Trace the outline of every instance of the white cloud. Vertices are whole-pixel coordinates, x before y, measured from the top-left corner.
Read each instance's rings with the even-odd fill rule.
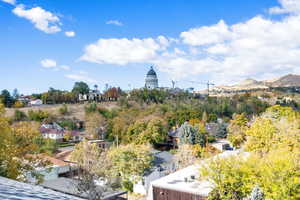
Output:
[[[161,36],[157,39],[150,38],[140,39],[129,39],[125,38],[121,39],[100,39],[95,43],[89,45],[85,47],[84,54],[81,58],[81,60],[102,64],[104,63],[121,65],[125,65],[132,62],[138,63],[151,60],[156,57],[158,52],[164,49],[168,44],[167,39]]]
[[[66,31],[65,34],[67,37],[73,37],[77,34],[73,31]]]
[[[56,71],[62,70],[66,70],[67,71],[71,69],[69,66],[65,65],[58,65],[56,61],[52,59],[44,59],[40,62],[42,66],[42,67],[46,68],[53,69]]]
[[[123,23],[117,20],[110,20],[106,22],[106,24],[119,26],[123,26]]]
[[[57,66],[57,64],[55,60],[51,59],[45,59],[41,60],[41,63],[42,67],[47,68],[56,68]]]
[[[223,20],[220,20],[218,24],[211,26],[206,26],[195,28],[190,29],[189,31],[183,32],[179,35],[183,40],[184,43],[194,46],[206,45],[209,44],[222,42],[231,37],[231,35],[227,25],[226,24]]]
[[[87,46],[81,59],[87,61],[102,64],[107,64],[126,65],[132,63],[140,63],[153,64],[161,71],[178,80],[187,78],[194,79],[210,80],[218,84],[226,84],[235,82],[245,78],[251,77],[261,79],[273,77],[290,73],[299,73],[300,63],[300,13],[293,12],[293,15],[286,15],[279,19],[270,19],[259,15],[245,21],[231,25],[227,25],[225,21],[221,20],[215,25],[193,28],[180,34],[179,39],[174,39],[175,43],[163,36],[157,38],[137,39],[100,39],[95,43]]]
[[[89,83],[96,83],[98,82],[94,79],[90,77],[89,76],[87,72],[79,71],[81,72],[69,74],[65,75],[65,77],[75,81],[81,81]]]
[[[298,0],[279,0],[279,2],[281,5],[280,7],[278,6],[270,8],[269,11],[272,14],[287,14],[285,13],[299,14],[300,12],[300,1]]]
[[[38,29],[46,33],[51,34],[61,31],[60,25],[61,25],[59,17],[52,13],[48,11],[47,11],[40,7],[36,7],[29,9],[25,9],[24,5],[19,5],[15,8],[14,8],[12,12],[16,15],[20,17],[24,18],[28,20]]]
[[[16,0],[0,0],[6,3],[8,3],[14,5],[16,4]]]
[[[62,65],[58,67],[61,69],[66,70],[70,70],[70,67],[66,65]]]

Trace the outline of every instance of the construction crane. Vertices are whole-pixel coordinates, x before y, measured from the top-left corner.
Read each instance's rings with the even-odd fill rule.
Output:
[[[187,81],[195,84],[200,84],[208,86],[207,87],[207,94],[209,98],[210,90],[210,86],[214,86],[215,84],[208,81],[206,83],[202,82],[192,81]]]

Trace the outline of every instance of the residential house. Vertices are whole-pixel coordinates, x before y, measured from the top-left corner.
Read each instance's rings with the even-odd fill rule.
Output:
[[[86,133],[82,132],[76,130],[72,130],[71,132],[70,130],[71,140],[75,142],[79,142],[83,140],[85,138],[85,134]]]
[[[17,199],[20,200],[38,199],[57,200],[84,200],[84,198],[82,198],[64,193],[45,188],[41,186],[24,183],[20,182],[10,179],[2,177],[0,177],[0,199],[13,200]]]
[[[54,122],[52,123],[46,124],[42,124],[40,128],[40,132],[41,132],[43,138],[49,138],[58,141],[62,141],[64,137],[65,132],[63,128],[56,123]]]
[[[219,139],[221,140],[217,140],[216,142],[211,143],[211,147],[212,146],[222,152],[227,150],[231,150],[233,149],[230,145],[229,141],[225,139]]]
[[[71,167],[70,163],[63,161],[53,157],[49,156],[45,154],[40,154],[36,156],[33,156],[39,159],[40,159],[47,164],[47,165],[43,167],[39,167],[35,168],[32,172],[27,173],[26,176],[27,181],[31,183],[35,183],[38,181],[34,175],[32,174],[38,174],[43,175],[43,181],[51,180],[56,179],[59,177],[63,177],[68,176],[71,172]]]
[[[176,169],[175,165],[173,161],[173,156],[171,153],[164,151],[158,151],[155,150],[151,153],[153,153],[154,159],[154,167],[150,170],[145,173],[140,181],[135,184],[134,183],[133,191],[134,193],[143,195],[147,195],[148,190],[151,182],[167,175],[175,171]]]
[[[166,176],[151,182],[146,200],[192,200],[190,199],[197,200],[203,200],[207,199],[208,195],[213,189],[214,185],[207,180],[202,180],[199,176],[199,171],[200,167],[213,159],[220,157],[226,157],[241,154],[244,156],[247,156],[247,154],[239,151],[226,151],[206,160],[202,160],[201,163],[193,165],[183,169],[177,171]]]
[[[7,200],[40,200],[44,199],[51,200],[85,200],[89,199],[86,194],[82,192],[78,192],[77,187],[78,181],[73,179],[61,178],[54,180],[46,181],[40,185],[35,185],[21,182],[6,178],[0,176],[0,199]],[[127,200],[127,191],[110,191],[108,192],[104,192],[102,200]]]

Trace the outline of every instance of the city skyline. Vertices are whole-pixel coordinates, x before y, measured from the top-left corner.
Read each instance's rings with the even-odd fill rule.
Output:
[[[145,76],[150,66],[154,65],[161,86],[172,87],[171,80],[176,80],[179,87],[187,88],[191,86],[205,88],[205,85],[200,86],[189,84],[187,80],[199,81],[204,82],[209,80],[217,84],[231,84],[249,77],[259,79],[269,79],[290,73],[299,73],[300,40],[298,36],[300,24],[300,4],[295,1],[281,0],[250,1],[226,0],[202,1],[191,1],[187,3],[181,0],[171,1],[127,1],[121,5],[118,1],[76,1],[75,5],[65,0],[59,1],[0,0],[0,25],[1,29],[0,46],[0,73],[4,75],[0,80],[1,90],[6,89],[12,91],[15,87],[22,93],[26,94],[44,92],[50,87],[70,91],[75,81],[86,81],[91,87],[96,83],[102,90],[107,84],[125,89],[144,87]]]

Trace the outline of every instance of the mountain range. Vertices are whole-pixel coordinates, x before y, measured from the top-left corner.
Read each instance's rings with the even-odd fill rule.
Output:
[[[272,87],[300,87],[300,75],[290,74],[274,79],[270,80],[259,81],[254,79],[249,78],[237,84],[230,86],[217,86],[212,89],[215,90],[241,90],[260,89],[266,89]]]

